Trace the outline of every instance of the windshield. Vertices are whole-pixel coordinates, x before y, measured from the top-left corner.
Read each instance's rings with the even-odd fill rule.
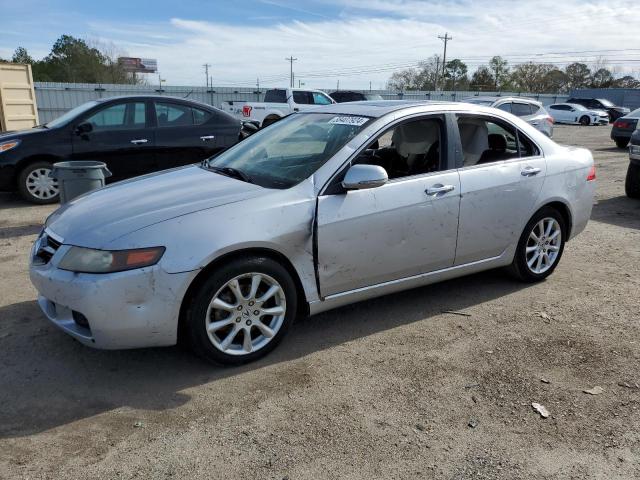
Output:
[[[53,128],[64,125],[82,113],[92,108],[99,103],[96,101],[90,101],[74,108],[68,111],[61,116],[45,124],[45,126],[49,128]]]
[[[610,101],[606,99],[598,99],[601,104],[606,107],[615,107],[615,105]]]
[[[370,119],[369,117],[320,113],[305,113],[292,115],[265,129],[260,131],[228,150],[204,163],[204,167],[224,173],[236,173],[235,178],[243,177],[248,181],[267,188],[288,189],[310,176],[361,130]]]

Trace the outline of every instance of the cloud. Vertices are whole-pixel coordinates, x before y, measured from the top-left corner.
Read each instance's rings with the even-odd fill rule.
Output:
[[[296,74],[307,86],[331,88],[339,79],[341,87],[350,88],[382,87],[393,70],[408,66],[442,51],[442,42],[436,37],[447,32],[454,37],[448,46],[448,58],[461,58],[473,69],[494,55],[507,56],[512,63],[533,59],[561,64],[576,60],[593,60],[598,53],[586,51],[640,47],[635,26],[640,19],[640,10],[623,1],[540,0],[536,2],[491,1],[345,0],[314,0],[304,3],[282,0],[262,0],[264,4],[277,8],[278,15],[266,15],[260,20],[262,10],[245,8],[248,21],[216,22],[179,17],[158,22],[130,23],[90,19],[75,29],[84,28],[88,37],[112,43],[132,56],[157,58],[162,77],[170,84],[201,85],[205,83],[203,65],[209,62],[215,85],[253,85],[259,76],[262,85],[283,86],[288,84],[289,65],[284,58],[292,55],[298,59],[294,65]],[[623,66],[628,71],[640,66],[640,50],[623,52],[601,52],[615,66]],[[581,53],[533,56],[545,52],[585,52]],[[624,43],[614,32],[624,32]]]

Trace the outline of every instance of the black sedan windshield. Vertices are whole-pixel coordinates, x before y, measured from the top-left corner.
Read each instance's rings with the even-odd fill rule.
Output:
[[[290,116],[248,138],[232,148],[206,162],[204,166],[216,172],[254,183],[267,188],[289,188],[310,176],[363,128],[370,118],[359,116],[319,113],[303,113]]]
[[[54,128],[65,124],[73,120],[79,115],[92,108],[99,103],[95,101],[91,101],[80,105],[72,109],[60,116],[44,125],[48,128]]]

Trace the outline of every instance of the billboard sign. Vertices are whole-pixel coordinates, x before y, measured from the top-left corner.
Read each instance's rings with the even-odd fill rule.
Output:
[[[126,72],[145,73],[153,73],[157,72],[157,60],[155,59],[142,58],[126,57],[119,57],[118,62],[123,68]]]

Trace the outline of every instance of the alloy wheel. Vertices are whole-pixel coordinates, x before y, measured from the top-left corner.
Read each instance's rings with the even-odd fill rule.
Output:
[[[527,267],[534,273],[541,274],[552,268],[558,257],[562,243],[562,233],[561,228],[557,220],[551,217],[547,217],[542,219],[533,226],[528,238],[525,251]]]
[[[55,197],[59,194],[59,186],[57,180],[50,176],[52,170],[49,168],[36,168],[28,174],[25,181],[27,190],[32,197],[42,200],[49,200]]]
[[[219,350],[226,354],[233,355],[246,355],[264,348],[276,335],[282,326],[285,318],[286,310],[286,299],[284,291],[280,284],[273,278],[266,274],[253,272],[237,276],[227,282],[214,295],[207,309],[206,318],[206,330],[210,341]]]

